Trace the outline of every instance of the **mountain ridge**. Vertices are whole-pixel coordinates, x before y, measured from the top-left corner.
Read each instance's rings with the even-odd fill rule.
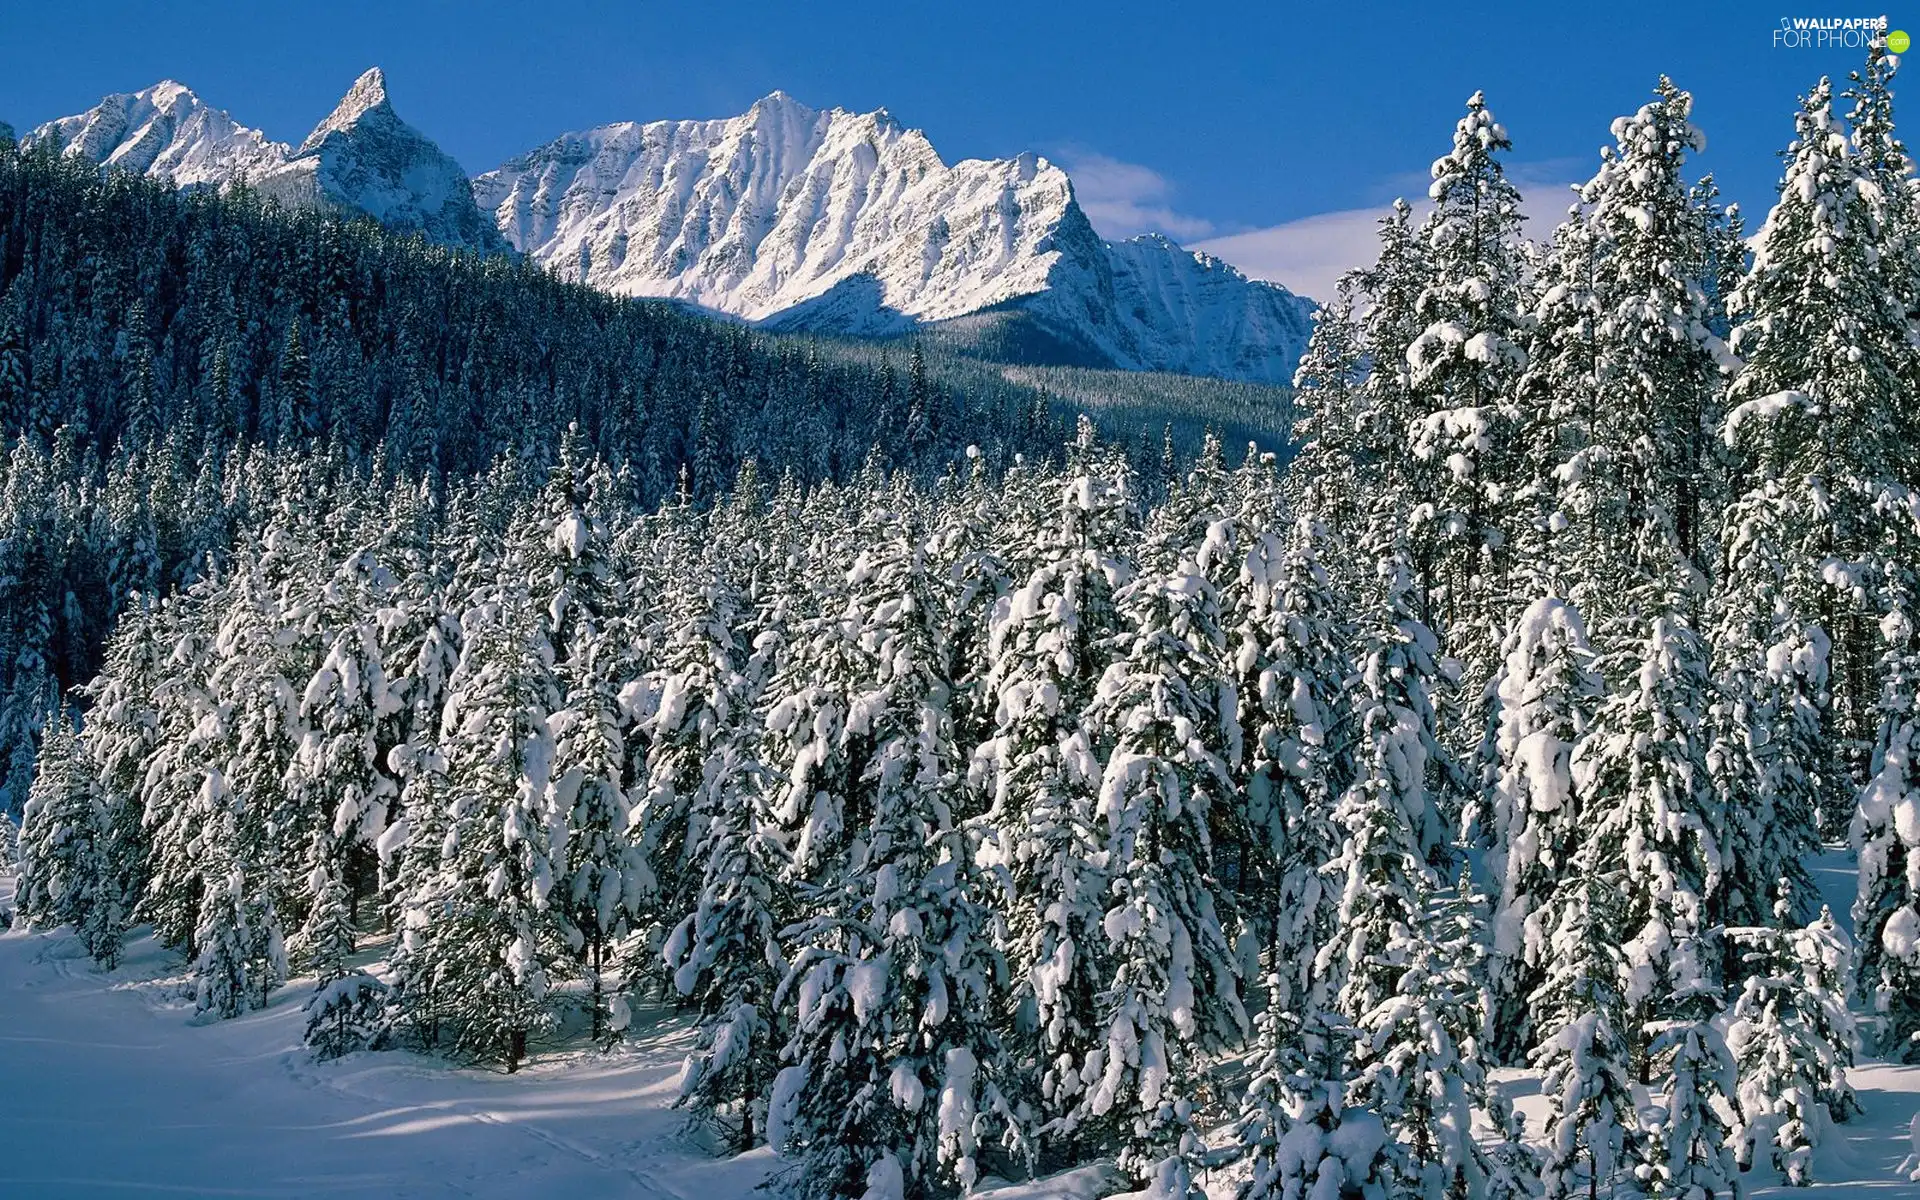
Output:
[[[979,346],[1018,347],[1016,361],[1052,361],[1288,383],[1310,330],[1313,302],[1155,234],[1115,242],[1101,238],[1079,206],[1069,174],[1038,153],[946,163],[923,132],[903,125],[887,110],[814,109],[776,90],[736,117],[613,123],[564,134],[473,177],[394,111],[380,67],[363,74],[297,148],[265,137],[170,79],[38,127],[24,142],[52,141],[60,151],[189,186],[248,185],[284,203],[352,210],[456,248],[485,252],[512,249],[564,277],[620,295],[665,299],[778,330],[864,337],[893,336],[933,327],[980,332]]]

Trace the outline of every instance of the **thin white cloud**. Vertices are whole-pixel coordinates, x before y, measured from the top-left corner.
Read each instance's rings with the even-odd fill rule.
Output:
[[[1327,212],[1274,226],[1197,242],[1193,247],[1227,261],[1251,277],[1278,283],[1301,295],[1324,301],[1334,297],[1338,280],[1349,270],[1372,263],[1378,251],[1378,221],[1387,213],[1387,207]]]
[[[1098,233],[1109,239],[1121,239],[1153,231],[1181,241],[1206,237],[1216,231],[1212,221],[1176,211],[1171,205],[1175,186],[1161,174],[1146,166],[1125,162],[1093,151],[1068,148],[1060,153],[1062,165],[1072,180],[1076,199]]]
[[[1374,206],[1322,213],[1273,226],[1214,237],[1194,243],[1193,247],[1225,260],[1252,277],[1280,283],[1298,294],[1321,300],[1333,299],[1339,278],[1350,270],[1372,264],[1377,255],[1379,222],[1391,210],[1391,202]],[[1563,217],[1573,198],[1570,191],[1571,162],[1517,164],[1508,174],[1521,191],[1528,236],[1543,241]],[[1418,218],[1424,215],[1429,202],[1417,192],[1408,198]]]

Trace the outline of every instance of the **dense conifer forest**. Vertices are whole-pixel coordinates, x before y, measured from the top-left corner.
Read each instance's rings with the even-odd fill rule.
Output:
[[[243,1014],[299,973],[316,1054],[406,1046],[517,1069],[572,1019],[610,1043],[645,1005],[674,1005],[696,1024],[679,1102],[729,1146],[780,1150],[794,1195],[891,1200],[1108,1157],[1157,1197],[1228,1179],[1242,1198],[1732,1196],[1745,1182],[1811,1181],[1817,1146],[1858,1109],[1845,1072],[1857,1051],[1920,1056],[1920,782],[1914,771],[1920,414],[1920,206],[1891,115],[1891,61],[1878,51],[1845,87],[1816,86],[1797,112],[1778,203],[1754,237],[1686,167],[1701,143],[1688,93],[1661,79],[1543,246],[1524,240],[1506,130],[1476,94],[1434,169],[1427,216],[1401,204],[1381,222],[1379,258],[1326,303],[1297,379],[1293,454],[1059,427],[1036,386],[969,394],[933,382],[923,357],[874,367],[579,291],[503,261],[457,261],[352,224],[160,189],[33,156],[0,155],[0,402],[7,414],[10,668],[22,787],[19,914],[35,926],[69,923],[104,963],[140,922],[188,959],[207,1019]],[[1809,858],[1848,840],[1860,865],[1851,939],[1816,899]],[[1544,1131],[1523,1136],[1495,1068],[1530,1069],[1548,1101]]]
[[[878,446],[879,463],[931,481],[975,444],[998,466],[1015,454],[1056,455],[1072,424],[1048,388],[1013,384],[995,370],[900,342],[874,349],[764,336],[667,305],[616,300],[501,258],[465,257],[337,215],[277,209],[244,193],[188,192],[0,142],[0,433],[8,453],[0,528],[8,552],[0,588],[0,790],[19,811],[44,715],[98,670],[104,638],[131,591],[154,597],[219,562],[265,502],[253,460],[263,453],[312,454],[366,478],[428,480],[436,490],[484,471],[503,453],[533,465],[551,462],[560,431],[574,425],[640,505],[650,508],[681,489],[703,506],[724,492],[748,459],[771,481],[849,480]],[[1188,458],[1201,440],[1186,381],[1104,375],[1097,391],[1127,397],[1147,430],[1132,446],[1141,469],[1157,473],[1168,434]],[[1277,389],[1222,385],[1224,422],[1276,446],[1284,439],[1285,395]]]

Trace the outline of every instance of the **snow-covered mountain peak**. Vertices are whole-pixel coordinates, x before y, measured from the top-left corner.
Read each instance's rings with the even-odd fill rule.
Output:
[[[285,145],[270,141],[261,131],[237,124],[226,112],[210,107],[182,83],[168,79],[137,92],[108,95],[88,111],[44,124],[27,135],[28,144],[49,142],[65,154],[108,166],[131,170],[181,186],[226,186],[241,179],[255,179],[281,165],[289,152]]]
[[[777,90],[734,118],[623,123],[567,135],[474,179],[475,197],[510,244],[561,274],[619,294],[666,297],[778,327],[848,334],[892,333],[991,311],[1028,320],[1034,346],[1075,361],[1277,380],[1289,379],[1306,335],[1310,303],[1163,241],[1109,248],[1078,208],[1068,174],[1037,153],[946,163],[923,132],[905,127],[886,110],[815,109]]]
[[[484,251],[504,249],[497,232],[477,208],[464,169],[421,132],[404,122],[392,106],[382,70],[375,66],[360,76],[333,110],[279,168],[258,182],[259,190],[292,205],[318,204],[367,213],[390,227],[417,231],[439,244]]]
[[[371,113],[377,113],[380,117],[397,122],[398,118],[391,106],[382,69],[376,65],[365,71],[355,82],[335,108],[308,136],[299,149],[304,152],[314,149],[330,134],[349,132]]]
[[[783,90],[776,89],[755,102],[749,109],[749,114],[763,115],[776,113],[793,115],[803,119],[810,120],[819,115],[817,110],[801,102]]]
[[[146,91],[145,95],[153,106],[164,111],[169,111],[178,104],[184,101],[196,105],[200,103],[198,99],[189,88],[175,80],[165,79]]]
[[[379,66],[362,74],[296,150],[235,122],[174,80],[104,100],[92,110],[42,126],[27,141],[51,140],[64,152],[185,185],[227,186],[241,179],[285,204],[354,210],[446,245],[484,251],[512,247],[561,275],[619,294],[675,299],[754,322],[837,334],[891,334],[967,317],[1001,352],[1059,361],[1282,381],[1290,379],[1308,331],[1312,303],[1154,235],[1105,243],[1079,208],[1068,173],[1038,153],[948,163],[923,131],[903,125],[886,109],[815,108],[778,89],[731,118],[616,123],[564,135],[474,179],[397,112]]]

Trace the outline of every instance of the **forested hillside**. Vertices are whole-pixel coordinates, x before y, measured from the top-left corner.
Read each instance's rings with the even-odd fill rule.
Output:
[[[247,459],[262,449],[307,453],[374,476],[432,480],[436,489],[484,470],[502,453],[544,466],[562,430],[574,424],[638,503],[651,507],[684,485],[694,503],[710,502],[750,459],[768,480],[847,480],[877,447],[881,464],[934,479],[971,443],[998,465],[1016,453],[1055,454],[1070,425],[1043,391],[936,358],[903,341],[861,358],[694,317],[666,305],[617,300],[500,258],[463,257],[361,221],[274,207],[246,194],[178,193],[163,184],[0,141],[0,439],[7,449],[0,497],[0,788],[16,812],[24,796],[37,729],[62,694],[96,673],[102,641],[131,589],[153,597],[222,559],[260,500]],[[1144,471],[1159,471],[1162,423],[1134,448]],[[1176,433],[1190,457],[1199,431],[1186,421]]]
[[[33,926],[69,925],[107,963],[139,922],[187,958],[208,1020],[262,1007],[296,968],[314,976],[307,1036],[321,1056],[404,1045],[517,1068],[569,1019],[616,1040],[640,998],[679,1005],[698,1029],[679,1102],[728,1145],[784,1155],[783,1187],[810,1200],[956,1195],[982,1179],[1110,1160],[1156,1197],[1734,1197],[1745,1183],[1806,1183],[1858,1103],[1846,1073],[1858,1050],[1920,1059],[1920,777],[1915,776],[1920,430],[1920,207],[1892,120],[1891,61],[1879,48],[1840,95],[1825,80],[1800,103],[1778,202],[1753,239],[1690,169],[1692,97],[1666,80],[1627,117],[1544,249],[1523,240],[1507,132],[1476,93],[1433,169],[1429,216],[1400,205],[1380,224],[1380,254],[1321,315],[1296,382],[1298,452],[1289,465],[1212,440],[1173,472],[1085,418],[1053,453],[1008,456],[1050,422],[944,399],[852,466],[868,418],[843,417],[808,473],[744,419],[705,453],[697,405],[721,406],[719,380],[805,366],[740,339],[631,411],[695,404],[684,487],[603,413],[554,399],[569,351],[529,349],[549,325],[503,320],[486,305],[581,304],[591,328],[692,329],[494,264],[444,269],[431,292],[500,339],[464,333],[459,379],[521,380],[457,404],[406,400],[380,440],[326,436],[359,375],[322,369],[327,303],[283,329],[244,327],[257,410],[219,480],[232,553],[180,584],[143,564],[94,676],[44,738],[20,833],[19,913]],[[162,354],[118,325],[72,368],[115,383],[71,393],[90,430],[157,428]],[[1817,903],[1809,859],[1845,837],[1860,868],[1850,930]],[[33,161],[11,169],[187,216],[230,211]],[[59,456],[107,453],[69,431],[8,478],[75,477]],[[1498,1067],[1538,1079],[1545,1125],[1522,1129]],[[171,472],[115,501],[139,517]],[[383,961],[359,970],[354,952],[391,932]],[[976,440],[953,471],[930,460]]]

